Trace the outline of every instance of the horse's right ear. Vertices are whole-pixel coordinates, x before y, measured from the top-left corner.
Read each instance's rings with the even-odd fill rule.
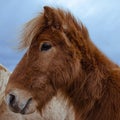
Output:
[[[46,22],[47,26],[49,26],[53,27],[57,29],[60,29],[62,25],[59,15],[58,15],[56,10],[53,8],[46,6],[44,6],[44,18]]]

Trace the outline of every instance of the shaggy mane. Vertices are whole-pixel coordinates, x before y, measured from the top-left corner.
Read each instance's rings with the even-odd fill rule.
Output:
[[[41,13],[35,18],[28,22],[25,26],[22,34],[22,38],[20,42],[19,49],[24,49],[29,47],[31,43],[31,42],[34,38],[35,37],[37,36],[35,35],[40,35],[41,33],[47,29],[48,29],[49,26],[47,25],[46,24],[44,17],[44,11]],[[85,39],[87,38],[88,40],[89,36],[89,35],[87,30],[85,26],[83,25],[81,21],[75,19],[73,15],[69,12],[65,12],[65,11],[58,8],[58,9],[51,8],[53,9],[56,14],[57,12],[57,14],[62,21],[63,27],[62,25],[63,29],[64,30],[62,31],[66,33],[68,37],[72,37],[67,34],[73,34],[71,35],[76,36],[78,33],[79,32],[81,33],[81,37],[85,38]],[[75,34],[75,31],[79,31],[77,32]]]

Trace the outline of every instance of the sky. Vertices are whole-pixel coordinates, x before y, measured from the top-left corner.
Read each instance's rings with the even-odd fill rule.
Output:
[[[98,48],[102,51],[112,60],[119,65],[120,65],[120,0],[69,0],[0,0],[0,64],[4,65],[5,66],[12,72],[17,64],[19,62],[23,55],[25,51],[20,51],[16,50],[24,24],[36,16],[43,10],[43,6],[47,5],[50,6],[64,8],[65,10],[69,10],[77,19],[81,20],[84,25],[88,28],[89,33],[92,40]]]

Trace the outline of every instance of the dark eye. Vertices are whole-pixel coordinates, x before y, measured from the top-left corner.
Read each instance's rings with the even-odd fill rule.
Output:
[[[41,51],[46,51],[50,49],[52,47],[50,43],[43,43],[41,46]]]

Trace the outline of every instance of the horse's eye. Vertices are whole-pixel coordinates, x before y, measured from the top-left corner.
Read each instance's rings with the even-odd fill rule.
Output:
[[[46,51],[50,49],[52,47],[50,43],[43,43],[41,46],[41,51]]]

